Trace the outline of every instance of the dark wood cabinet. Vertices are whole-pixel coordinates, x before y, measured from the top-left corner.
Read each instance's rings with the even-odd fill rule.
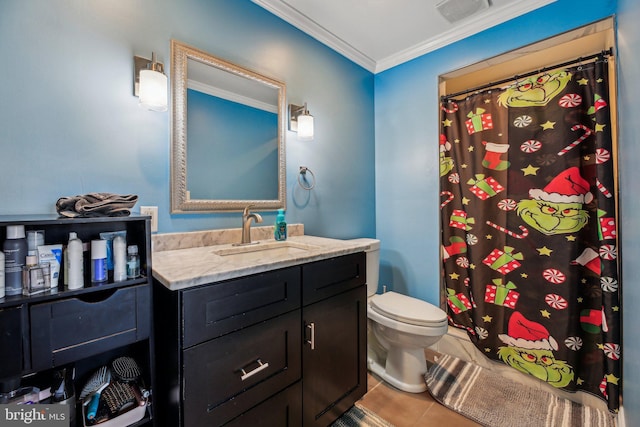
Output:
[[[329,425],[366,392],[366,299],[364,253],[357,253],[191,288],[173,291],[154,281],[154,317],[158,375],[155,394],[156,416],[169,426],[248,426],[291,427]],[[310,350],[311,332],[310,323],[317,325],[314,350]]]
[[[66,244],[72,231],[85,243],[100,239],[100,233],[117,231],[126,232],[127,245],[138,245],[141,263],[141,277],[114,283],[110,275],[108,282],[93,285],[90,280],[90,268],[84,267],[84,288],[70,291],[64,287],[64,269],[61,265],[58,288],[30,296],[18,295],[0,298],[0,383],[16,382],[43,390],[50,386],[53,372],[61,367],[75,369],[75,391],[77,397],[90,376],[100,367],[121,356],[133,357],[139,365],[145,389],[153,390],[155,377],[151,309],[152,300],[150,218],[145,216],[82,218],[61,218],[54,215],[27,215],[23,216],[0,216],[0,242],[5,240],[7,225],[24,225],[26,230],[44,230],[45,244]],[[152,405],[147,405],[145,417],[135,425],[153,424]],[[82,412],[79,404],[75,411],[77,425],[82,426]],[[83,256],[91,256],[88,250]]]
[[[352,406],[367,391],[366,354],[367,339],[366,310],[366,286],[362,284],[365,270],[364,254],[355,254],[326,261],[303,266],[304,294],[310,289],[317,295],[317,290],[322,289],[324,298],[303,307],[302,311],[305,328],[305,343],[303,351],[303,423],[305,427],[326,427]],[[326,273],[331,271],[330,266],[337,266],[335,275]],[[304,298],[312,302],[316,298]]]

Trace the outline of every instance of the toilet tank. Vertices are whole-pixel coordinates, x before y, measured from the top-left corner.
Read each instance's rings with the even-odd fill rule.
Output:
[[[369,248],[365,249],[366,259],[366,270],[367,296],[373,296],[377,291],[379,283],[380,248],[380,242],[378,239],[364,238],[352,239],[352,241],[367,244]]]

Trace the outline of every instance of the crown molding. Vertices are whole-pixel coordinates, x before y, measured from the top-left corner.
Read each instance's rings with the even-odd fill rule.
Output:
[[[376,63],[375,73],[378,73],[431,52],[500,24],[557,1],[558,0],[535,0],[531,1],[524,1],[510,4],[503,7],[494,12],[489,10],[490,14],[475,18],[471,18],[462,26],[458,26],[449,31],[415,45],[398,53],[382,59]]]
[[[370,71],[374,72],[376,68],[376,61],[363,53],[319,24],[317,22],[293,8],[284,2],[277,2],[261,0],[251,0],[253,2],[277,16],[336,51],[357,64]]]
[[[491,8],[477,18],[472,17],[463,21],[464,25],[459,25],[452,29],[385,58],[376,61],[328,30],[306,15],[282,1],[275,2],[271,0],[251,0],[256,4],[277,16],[336,51],[355,63],[374,73],[378,73],[433,51],[536,9],[547,5],[558,0],[526,0],[510,3],[494,11]]]

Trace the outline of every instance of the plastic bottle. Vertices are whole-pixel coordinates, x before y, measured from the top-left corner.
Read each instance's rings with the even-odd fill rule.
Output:
[[[5,266],[5,259],[4,252],[0,251],[0,298],[4,298],[5,296],[5,274],[4,270]]]
[[[18,295],[22,293],[22,271],[26,261],[27,251],[27,243],[25,235],[24,225],[11,225],[7,226],[6,239],[3,245],[3,250],[5,257],[5,293],[7,296]]]
[[[27,255],[37,255],[37,247],[44,245],[44,230],[31,230],[27,232],[27,240],[28,250]]]
[[[283,241],[287,239],[287,224],[285,220],[284,209],[279,209],[276,219],[274,232],[274,236],[276,241]]]
[[[138,248],[137,245],[130,245],[127,250],[128,254],[127,259],[127,278],[131,279],[136,278],[140,275],[140,260],[138,252]]]
[[[106,282],[108,278],[107,271],[107,240],[91,240],[91,282],[97,283]]]
[[[69,240],[66,253],[67,253],[65,264],[67,268],[66,272],[67,274],[65,281],[69,290],[80,289],[84,287],[84,272],[83,249],[83,243],[77,236],[77,232],[69,232]]]
[[[118,282],[123,281],[127,279],[127,265],[126,242],[125,238],[119,235],[114,237],[112,245],[113,247],[114,282]]]

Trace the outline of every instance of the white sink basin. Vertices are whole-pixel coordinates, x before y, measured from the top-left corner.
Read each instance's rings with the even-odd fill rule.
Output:
[[[252,244],[246,245],[233,246],[215,251],[215,254],[221,256],[245,256],[249,254],[258,257],[269,256],[292,255],[307,252],[307,251],[319,249],[318,246],[301,243],[286,241],[274,241],[272,242],[257,242]]]

